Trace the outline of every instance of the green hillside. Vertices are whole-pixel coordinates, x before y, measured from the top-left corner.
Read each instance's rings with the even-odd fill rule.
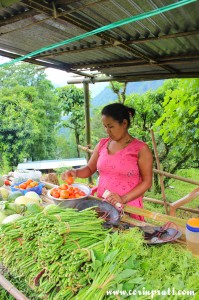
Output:
[[[142,94],[151,89],[151,90],[155,90],[162,85],[164,80],[157,80],[155,81],[133,82],[129,82],[127,85],[126,94],[128,95],[134,93]],[[105,105],[112,102],[117,99],[117,95],[113,92],[111,88],[108,87],[109,84],[107,82],[107,86],[95,97],[93,99],[91,103],[92,103],[92,107],[97,107]]]

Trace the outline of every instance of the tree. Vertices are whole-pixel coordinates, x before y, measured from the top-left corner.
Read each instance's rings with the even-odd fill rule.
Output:
[[[78,145],[82,142],[84,142],[84,134],[85,126],[84,105],[84,95],[83,90],[82,88],[78,88],[74,85],[70,85],[65,87],[57,89],[59,98],[60,99],[63,116],[62,120],[60,124],[60,127],[67,127],[73,130],[75,135],[76,146],[77,152],[78,157],[80,157],[80,153],[78,147]]]
[[[15,166],[25,158],[35,160],[53,158],[56,146],[55,139],[56,125],[60,118],[60,112],[55,91],[50,81],[45,78],[44,70],[39,70],[34,66],[24,63],[22,63],[14,68],[17,70],[13,70],[13,66],[8,67],[1,69],[2,79],[1,77],[0,100],[0,150],[3,162],[13,167]],[[30,70],[31,77],[28,75]],[[22,74],[19,72],[23,70]]]
[[[176,79],[174,80],[166,80],[163,85],[157,91],[149,91],[142,95],[131,94],[126,100],[126,104],[135,107],[136,113],[132,128],[130,128],[130,132],[135,136],[144,140],[151,146],[150,128],[153,128],[158,149],[158,154],[163,170],[174,174],[177,170],[186,166],[197,166],[198,162],[197,155],[199,139],[198,124],[199,99],[198,94],[198,79]],[[160,187],[158,184],[157,176],[154,174],[155,184],[155,191],[159,193]],[[165,178],[163,183],[167,184],[169,179]]]
[[[106,137],[107,135],[103,127],[101,120],[101,113],[102,107],[97,107],[99,108],[95,108],[92,110],[91,125],[92,137],[91,135],[92,141],[92,149],[98,143],[100,139]]]
[[[136,133],[136,137],[141,139],[141,140],[149,142],[150,140],[150,130],[152,127],[154,123],[161,115],[163,111],[162,106],[162,101],[161,97],[159,97],[157,92],[155,91],[150,90],[145,93],[141,95],[139,94],[132,94],[127,97],[126,101],[126,105],[129,106],[133,107],[135,110],[135,115],[133,119],[131,128],[130,129],[130,133],[134,136]]]
[[[129,133],[133,136],[148,143],[153,153],[153,147],[151,138],[150,131],[154,123],[161,115],[163,111],[162,106],[162,94],[161,96],[155,91],[150,90],[145,93],[141,95],[139,94],[132,94],[128,96],[126,101],[126,105],[131,106],[135,109],[135,115],[130,128]],[[155,192],[159,192],[160,188],[158,180],[158,175],[154,173],[154,188]],[[156,167],[156,163],[154,160],[154,166]],[[154,157],[154,152],[153,155]]]
[[[115,81],[110,81],[110,86],[109,86],[113,91],[113,92],[117,94],[118,98],[118,102],[124,104],[124,103],[126,99],[126,92],[127,82],[122,83]]]
[[[7,87],[11,88],[16,86],[18,85],[26,87],[31,86],[37,86],[42,80],[46,79],[46,75],[44,72],[44,68],[35,65],[22,62],[0,68],[0,88],[4,88]]]
[[[198,113],[199,109],[199,79],[184,79],[178,81],[178,85],[176,89],[166,89],[163,104],[163,114],[156,122],[154,128],[158,130],[165,144],[169,149],[167,157],[167,164],[171,173],[174,173],[178,169],[186,165],[187,163],[192,166],[199,164],[198,158],[199,140],[199,117]]]

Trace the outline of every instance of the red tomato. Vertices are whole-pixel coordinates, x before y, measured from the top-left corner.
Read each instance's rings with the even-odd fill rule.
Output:
[[[82,196],[78,193],[75,193],[75,198],[78,198]]]
[[[10,181],[9,180],[5,180],[4,183],[6,185],[11,185]]]
[[[79,191],[79,195],[81,196],[85,196],[85,193],[83,191]]]
[[[32,182],[34,181],[32,179],[28,179],[26,182],[27,186],[28,185]]]
[[[73,187],[69,187],[68,190],[69,195],[73,194]]]
[[[27,185],[26,183],[23,183],[19,185],[19,188],[22,189],[26,189]]]
[[[68,185],[70,185],[74,183],[74,179],[71,175],[71,177],[69,177],[65,180]]]
[[[67,199],[69,196],[69,194],[67,190],[61,190],[60,194],[60,198],[65,199]]]
[[[59,192],[59,189],[57,188],[53,188],[50,192],[51,196],[53,194],[51,193],[58,192]]]
[[[38,186],[38,182],[33,181],[32,182],[31,181],[29,185],[30,187],[34,187]]]
[[[52,197],[57,198],[61,197],[60,196],[60,193],[56,191],[52,192]]]
[[[67,190],[68,189],[68,185],[64,184],[63,183],[60,187],[61,190]]]

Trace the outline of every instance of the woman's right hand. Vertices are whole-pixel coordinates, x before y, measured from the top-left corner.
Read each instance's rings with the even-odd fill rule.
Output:
[[[73,182],[70,183],[70,184],[74,182],[75,177],[76,179],[76,170],[74,169],[70,169],[72,170],[68,170],[61,174],[62,181],[63,180],[67,182],[68,180],[73,181]]]

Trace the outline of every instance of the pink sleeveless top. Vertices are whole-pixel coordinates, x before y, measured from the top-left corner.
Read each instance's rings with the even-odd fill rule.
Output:
[[[133,139],[125,148],[120,150],[113,155],[108,153],[107,146],[111,138],[105,138],[100,140],[99,145],[99,156],[97,164],[97,169],[99,173],[99,182],[97,192],[97,197],[101,197],[106,189],[114,193],[116,193],[122,196],[131,191],[135,187],[142,181],[138,166],[138,152],[147,144],[137,139]],[[128,205],[135,206],[141,208],[143,207],[142,196],[138,198],[128,202]],[[145,219],[140,216],[135,215],[131,215],[132,217],[142,221]]]

